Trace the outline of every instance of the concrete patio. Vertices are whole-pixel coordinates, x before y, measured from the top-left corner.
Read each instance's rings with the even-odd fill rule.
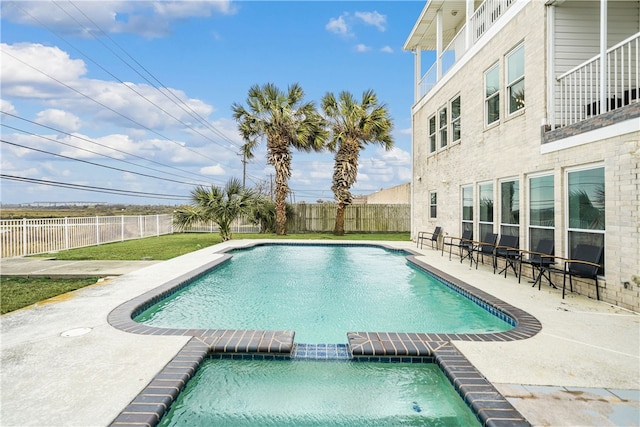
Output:
[[[220,256],[216,251],[224,247],[243,245],[247,241],[235,240],[163,262],[69,262],[27,259],[1,259],[1,274],[35,274],[83,275],[109,277],[98,284],[1,316],[1,381],[0,426],[107,426],[120,412],[185,344],[190,337],[134,335],[116,329],[107,323],[107,316],[114,308],[136,296]],[[457,347],[534,426],[640,426],[640,315],[574,294],[561,299],[561,292],[544,285],[540,291],[524,281],[518,285],[517,278],[494,275],[491,267],[481,265],[478,270],[429,248],[425,248],[420,259],[535,316],[542,324],[542,331],[530,339],[507,342],[453,342]],[[412,242],[384,242],[398,248],[416,249]]]

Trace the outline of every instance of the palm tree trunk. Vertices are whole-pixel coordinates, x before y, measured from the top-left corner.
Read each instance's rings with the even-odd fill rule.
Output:
[[[336,217],[334,229],[333,234],[337,236],[343,236],[345,233],[344,227],[346,206],[342,203],[338,203],[336,213]]]
[[[286,207],[286,198],[289,192],[288,183],[288,179],[290,176],[290,154],[286,150],[284,153],[272,154],[270,157],[270,163],[274,166],[275,170],[275,233],[278,235],[286,235],[287,228]]]

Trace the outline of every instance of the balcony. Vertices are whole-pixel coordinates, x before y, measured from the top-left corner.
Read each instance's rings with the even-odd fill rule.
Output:
[[[473,7],[477,2],[462,0],[429,0],[427,3],[404,46],[404,50],[425,51],[435,51],[436,55],[435,61],[425,74],[420,77],[416,89],[416,101],[424,96],[445,76],[467,51],[475,45],[516,2],[516,0],[484,0],[474,10]]]
[[[640,64],[640,32],[607,49],[604,66],[601,55],[597,55],[570,70],[557,78],[556,87],[556,99],[555,118],[552,125],[553,129],[570,125],[626,106],[639,100],[640,92],[640,78],[639,74]]]

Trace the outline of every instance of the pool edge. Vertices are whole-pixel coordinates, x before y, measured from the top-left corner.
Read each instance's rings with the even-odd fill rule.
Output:
[[[408,261],[464,291],[515,320],[515,327],[505,332],[477,334],[391,333],[370,332],[346,334],[359,334],[371,342],[370,347],[354,346],[348,337],[350,350],[355,358],[389,358],[391,362],[428,356],[432,356],[460,396],[476,415],[483,426],[529,426],[530,424],[475,367],[455,346],[451,341],[510,341],[530,338],[542,330],[542,325],[534,316],[417,259],[420,254],[410,249],[399,249],[384,243],[276,242],[269,241],[224,248],[214,253],[224,256],[167,282],[120,305],[108,314],[108,324],[125,332],[147,335],[176,335],[192,337],[175,356],[113,421],[110,425],[119,427],[147,425],[153,427],[157,425],[186,383],[209,354],[273,356],[287,358],[295,346],[293,331],[254,331],[207,329],[179,329],[151,327],[133,321],[133,314],[151,301],[156,301],[183,284],[230,259],[233,250],[268,244],[330,245],[381,247],[388,250],[407,253]],[[256,343],[254,338],[259,336],[262,345]],[[265,334],[273,339],[265,341]]]

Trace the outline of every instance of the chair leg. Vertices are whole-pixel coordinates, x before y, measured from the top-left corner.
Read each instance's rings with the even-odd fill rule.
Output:
[[[566,272],[567,271],[563,272],[563,288],[562,297],[564,300],[565,296],[566,280]]]
[[[596,274],[595,279],[596,292],[597,300],[601,299],[599,297],[599,293],[598,278]]]

